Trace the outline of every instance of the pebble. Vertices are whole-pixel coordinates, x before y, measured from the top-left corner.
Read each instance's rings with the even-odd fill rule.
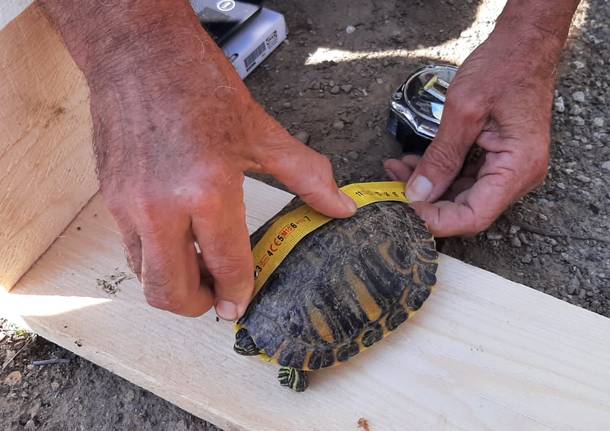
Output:
[[[580,282],[578,278],[576,277],[572,277],[568,285],[567,290],[568,294],[573,295],[577,294],[579,292],[580,286]]]
[[[610,172],[610,160],[608,160],[603,163],[601,167],[605,170]]]
[[[520,240],[517,236],[513,236],[512,238],[511,236],[511,245],[516,248],[518,248],[522,246],[522,244]]]
[[[501,240],[503,237],[501,233],[497,232],[487,232],[487,239],[490,240]]]
[[[583,126],[585,125],[585,121],[582,117],[578,116],[574,117],[573,116],[573,121],[576,126]]]
[[[510,235],[514,235],[518,233],[521,229],[521,226],[511,225],[509,229],[509,233]]]
[[[356,31],[356,27],[352,26],[353,25],[348,25],[345,30],[347,34],[351,34],[355,32]]]
[[[4,383],[8,385],[9,386],[13,386],[18,384],[21,383],[22,379],[22,375],[20,371],[14,371],[10,373],[9,373],[5,379],[4,378]]]
[[[30,431],[36,429],[36,425],[34,421],[35,420],[29,419],[24,426],[24,430]]]
[[[584,63],[580,61],[575,61],[572,63],[576,69],[582,69],[586,67],[585,63]]]
[[[129,389],[125,394],[124,397],[125,401],[129,402],[128,403],[133,401],[135,398],[135,393],[133,390]]]
[[[383,84],[384,82],[382,78],[377,78],[376,80],[377,84]]]
[[[283,105],[284,108],[291,108],[292,106],[293,105],[289,102],[284,102]]]
[[[60,384],[58,382],[54,381],[51,384],[51,388],[53,391],[57,391],[60,387]]]
[[[532,262],[532,256],[528,253],[522,257],[521,260],[523,263],[528,264]]]
[[[585,93],[581,91],[577,91],[572,94],[573,101],[574,100],[577,102],[584,103],[585,101]]]
[[[593,119],[593,125],[596,127],[600,128],[604,127],[605,122],[603,117],[597,117]]]
[[[295,138],[299,141],[304,144],[306,144],[308,143],[310,139],[310,134],[305,131],[298,131],[298,132],[294,134],[294,138]]]
[[[353,160],[354,161],[358,160],[359,158],[360,157],[358,152],[353,150],[351,151],[349,151],[347,155],[349,159]]]
[[[335,95],[340,93],[340,88],[337,84],[330,89],[330,93]]]
[[[575,178],[580,181],[584,183],[590,183],[591,181],[592,180],[588,177],[582,174],[580,174],[575,177]]]
[[[554,104],[555,110],[560,113],[566,112],[565,111],[565,104],[563,98],[560,96],[556,98]]]
[[[343,121],[339,120],[338,120],[333,123],[333,128],[337,130],[343,130],[345,125],[344,125]]]
[[[353,87],[352,85],[346,84],[341,86],[341,90],[345,92],[346,93],[350,93]]]

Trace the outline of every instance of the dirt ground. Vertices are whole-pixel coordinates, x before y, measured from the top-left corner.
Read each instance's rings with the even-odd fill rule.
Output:
[[[381,160],[401,154],[398,146],[385,132],[389,96],[411,70],[436,59],[434,52],[463,59],[463,50],[476,45],[490,27],[490,20],[479,19],[469,31],[481,6],[495,9],[502,0],[466,1],[443,0],[420,1],[312,0],[305,2],[282,2],[275,0],[267,3],[285,13],[290,31],[289,41],[247,80],[254,94],[292,133],[309,134],[309,146],[331,157],[340,184],[385,178]],[[554,111],[552,163],[546,185],[516,204],[487,232],[470,239],[449,239],[440,244],[441,251],[610,318],[610,249],[609,245],[610,153],[608,129],[610,96],[607,71],[610,63],[610,11],[607,0],[591,0],[583,10],[585,19],[571,37],[561,64]],[[44,340],[18,330],[0,320],[0,430],[214,430],[218,429],[96,366]],[[351,52],[386,52],[382,56],[305,65],[307,58],[320,47]],[[399,48],[431,53],[429,58],[400,55]],[[52,358],[66,359],[62,363],[40,366],[32,362]],[[427,50],[449,41],[448,48]],[[468,44],[450,44],[461,36]]]

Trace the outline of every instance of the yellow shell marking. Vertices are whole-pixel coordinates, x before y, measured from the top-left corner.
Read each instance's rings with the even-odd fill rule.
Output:
[[[335,340],[331,329],[322,313],[317,307],[311,306],[309,309],[309,318],[313,327],[323,340],[329,343],[333,343]]]
[[[381,317],[382,311],[381,307],[376,302],[363,281],[356,275],[351,267],[345,265],[344,269],[345,275],[357,298],[359,303],[365,312],[369,321],[376,321]]]

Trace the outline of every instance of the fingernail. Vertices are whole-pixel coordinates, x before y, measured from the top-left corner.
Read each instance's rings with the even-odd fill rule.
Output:
[[[410,201],[415,202],[425,202],[429,198],[433,188],[433,185],[429,179],[423,176],[417,176],[413,181],[409,183],[407,187],[406,194]]]
[[[238,318],[238,310],[236,304],[229,301],[221,300],[217,302],[215,307],[217,315],[221,318],[225,320],[233,321]]]
[[[342,192],[341,191],[339,192],[340,198],[346,209],[348,209],[351,213],[355,213],[357,209],[357,206],[355,202],[349,197]]]
[[[397,181],[398,179],[398,177],[391,171],[387,169],[385,169],[385,174],[386,172],[387,177],[394,181]]]

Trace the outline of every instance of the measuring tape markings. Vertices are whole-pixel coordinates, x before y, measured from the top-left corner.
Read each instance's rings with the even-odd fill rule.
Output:
[[[261,289],[269,278],[296,245],[307,235],[329,222],[333,219],[323,215],[308,206],[303,205],[283,215],[277,220],[272,225],[252,249],[255,268],[255,295]],[[358,208],[377,202],[394,201],[410,203],[405,194],[405,183],[396,181],[386,182],[356,183],[344,186],[340,189],[355,201]]]

